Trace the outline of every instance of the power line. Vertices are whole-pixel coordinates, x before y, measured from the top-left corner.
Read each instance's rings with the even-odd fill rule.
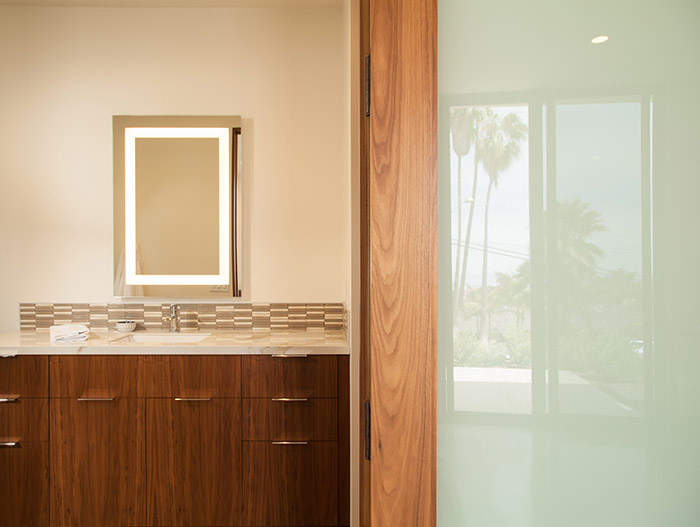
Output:
[[[524,253],[502,248],[490,246],[488,250],[489,255],[490,254],[507,257],[523,261],[527,261],[531,259],[529,253]],[[641,273],[637,271],[626,271],[622,269],[612,269],[597,266],[593,268],[595,272],[612,274],[621,270],[633,274],[636,278],[641,278]],[[469,247],[472,249],[483,252],[484,248],[482,243],[470,242]],[[452,244],[464,248],[464,242],[459,242],[453,239]]]

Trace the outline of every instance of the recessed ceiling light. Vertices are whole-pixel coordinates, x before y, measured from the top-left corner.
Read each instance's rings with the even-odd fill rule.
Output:
[[[606,35],[600,35],[595,37],[590,41],[594,44],[599,44],[608,41],[609,37]]]

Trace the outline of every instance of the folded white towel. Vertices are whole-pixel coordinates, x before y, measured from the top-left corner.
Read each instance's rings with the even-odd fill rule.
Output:
[[[50,336],[50,340],[57,343],[74,342],[79,342],[87,340],[89,332],[89,328],[85,325],[72,324],[51,326],[49,330]]]

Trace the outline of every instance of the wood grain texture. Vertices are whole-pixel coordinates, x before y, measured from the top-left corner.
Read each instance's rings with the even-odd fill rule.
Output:
[[[145,372],[145,383],[144,394],[148,397],[218,397],[235,398],[240,397],[240,356],[234,355],[201,356],[187,355],[162,356],[153,355],[145,358],[144,364]]]
[[[50,404],[50,434],[51,466],[50,470],[51,516],[52,525],[62,527],[120,527],[143,526],[146,520],[145,497],[146,483],[145,460],[145,399],[119,399],[108,402],[81,402],[74,399],[51,399]]]
[[[49,523],[49,448],[48,443],[27,443],[23,442],[17,447],[0,447],[0,527],[46,527]]]
[[[31,397],[48,397],[48,356],[19,355],[15,357],[0,358],[0,393],[5,394],[16,394],[24,398]]]
[[[338,356],[338,398],[337,402],[338,424],[338,429],[337,433],[338,441],[338,504],[339,524],[348,526],[350,522],[350,392],[350,365],[348,356]]]
[[[373,0],[370,5],[370,42],[372,58],[372,113],[371,117],[369,206],[370,228],[370,308],[372,432],[371,523],[377,526],[430,527],[436,524],[436,472],[437,260],[437,78],[436,70],[437,0]]]
[[[242,493],[242,470],[240,420],[240,399],[213,399],[209,401],[176,401],[172,399],[148,399],[147,404],[147,471],[148,475],[147,492],[148,526],[201,526],[205,527],[241,525],[243,500]]]
[[[243,448],[245,497],[247,501],[245,507],[245,526],[338,526],[337,442],[311,442],[305,445],[274,445],[269,442],[243,442]]]
[[[44,442],[49,440],[49,430],[48,399],[27,399],[21,398],[13,402],[0,403],[0,437],[5,437],[16,436],[22,438],[22,441],[37,441]]]
[[[337,440],[338,424],[337,399],[309,399],[305,401],[284,402],[274,401],[268,398],[249,398],[242,401],[242,413],[243,417],[242,426],[244,440],[257,441],[317,441],[321,440],[332,441]]]
[[[243,397],[336,397],[338,381],[337,356],[319,355],[311,355],[307,357],[291,358],[278,358],[270,356],[241,356],[242,379]]]
[[[144,372],[143,363],[145,358],[141,356],[124,356],[112,355],[94,356],[61,355],[50,357],[50,397],[140,397],[144,395]]]

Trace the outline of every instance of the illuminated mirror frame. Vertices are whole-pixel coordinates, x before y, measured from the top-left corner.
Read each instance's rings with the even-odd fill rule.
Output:
[[[129,285],[227,285],[230,280],[230,270],[229,259],[231,251],[230,240],[230,177],[231,169],[230,162],[231,128],[207,127],[125,127],[124,161],[125,245],[125,283]],[[135,152],[136,140],[143,138],[209,138],[218,139],[219,145],[219,273],[215,275],[145,275],[136,273],[136,157]]]

